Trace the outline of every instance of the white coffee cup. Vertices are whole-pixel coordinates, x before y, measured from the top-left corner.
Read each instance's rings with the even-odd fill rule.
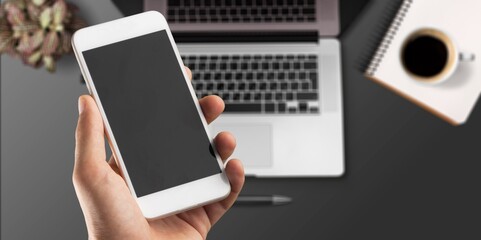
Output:
[[[475,61],[475,55],[471,53],[461,52],[458,46],[450,35],[440,30],[431,28],[423,28],[412,32],[404,42],[401,52],[401,61],[406,72],[416,81],[427,84],[439,84],[448,80],[455,72],[461,63]]]

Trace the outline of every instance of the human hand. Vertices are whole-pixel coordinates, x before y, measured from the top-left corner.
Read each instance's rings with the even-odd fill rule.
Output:
[[[221,201],[164,218],[150,221],[146,220],[131,193],[124,180],[119,174],[119,170],[113,158],[106,162],[106,156],[104,138],[104,127],[100,113],[92,97],[86,95],[79,97],[79,117],[76,135],[76,141],[75,164],[73,174],[73,181],[76,193],[86,221],[89,239],[189,239],[205,239],[210,229],[234,203],[244,183],[244,172],[240,160],[229,160],[225,170],[231,185],[231,192],[227,198]],[[204,114],[208,123],[216,119],[224,110],[224,103],[218,96],[208,96],[199,101]],[[236,145],[234,137],[230,133],[223,132],[218,134],[214,140],[217,150],[223,161],[229,158]],[[187,70],[191,79],[191,71]]]

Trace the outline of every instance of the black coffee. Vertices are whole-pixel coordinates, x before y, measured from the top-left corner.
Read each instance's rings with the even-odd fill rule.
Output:
[[[419,36],[406,43],[402,56],[402,60],[405,67],[409,72],[418,76],[427,78],[435,76],[443,71],[447,64],[448,63],[449,53],[448,49],[445,43],[439,39],[431,36]]]

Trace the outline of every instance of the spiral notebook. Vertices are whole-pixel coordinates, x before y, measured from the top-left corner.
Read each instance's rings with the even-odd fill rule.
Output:
[[[481,92],[481,29],[479,25],[481,21],[481,1],[465,0],[405,0],[401,6],[398,12],[366,71],[367,77],[391,90],[454,125],[459,125],[466,122],[478,99]],[[477,57],[474,61],[461,63],[452,77],[445,82],[435,85],[424,84],[415,80],[405,71],[401,61],[401,49],[406,38],[416,31],[423,28],[431,28],[438,29],[449,34],[462,51],[468,51]]]

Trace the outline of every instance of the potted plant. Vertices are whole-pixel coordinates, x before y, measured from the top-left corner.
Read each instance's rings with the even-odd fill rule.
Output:
[[[72,53],[71,42],[72,34],[77,30],[85,26],[85,22],[76,15],[78,8],[74,5],[63,0],[12,0],[1,3],[0,8],[0,54],[6,53],[14,57],[20,58],[25,64],[37,68],[43,66],[50,72],[54,72],[56,68],[56,62],[61,56]]]

